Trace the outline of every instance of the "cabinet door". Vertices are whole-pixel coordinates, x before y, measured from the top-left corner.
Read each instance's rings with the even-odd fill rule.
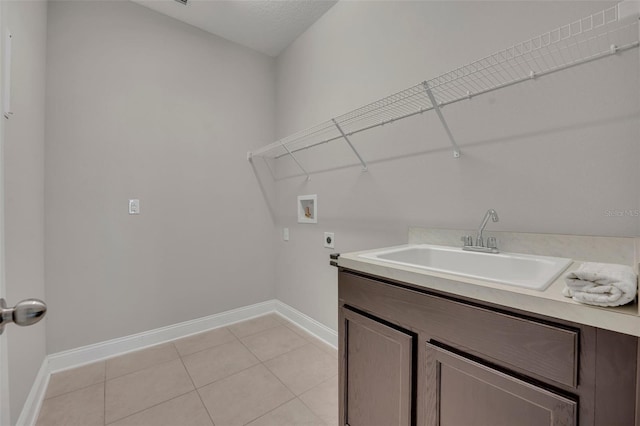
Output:
[[[569,399],[443,349],[427,343],[426,357],[427,367],[427,426],[459,426],[463,425],[486,426],[549,426],[577,425],[577,403]]]
[[[342,425],[357,426],[407,426],[411,425],[412,407],[412,382],[413,372],[412,364],[413,338],[410,334],[342,307],[340,311],[341,333],[340,359],[341,385],[340,417]]]

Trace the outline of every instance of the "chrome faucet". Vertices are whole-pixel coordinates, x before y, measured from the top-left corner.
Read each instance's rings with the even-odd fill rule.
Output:
[[[495,237],[491,237],[487,238],[487,244],[485,248],[483,236],[483,232],[490,218],[491,218],[493,222],[498,222],[499,220],[497,213],[494,209],[489,209],[486,213],[477,232],[476,243],[474,246],[472,237],[468,235],[462,237],[463,245],[463,250],[484,252],[489,253],[498,253],[497,244]]]
[[[482,234],[488,222],[489,218],[491,218],[493,222],[498,222],[499,220],[497,213],[494,209],[489,209],[486,213],[478,230],[476,241],[476,246],[484,247],[483,236]]]

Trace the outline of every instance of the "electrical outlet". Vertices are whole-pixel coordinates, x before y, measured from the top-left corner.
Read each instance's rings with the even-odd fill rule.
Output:
[[[332,232],[325,232],[324,235],[324,247],[327,248],[335,248],[335,240],[334,233]]]

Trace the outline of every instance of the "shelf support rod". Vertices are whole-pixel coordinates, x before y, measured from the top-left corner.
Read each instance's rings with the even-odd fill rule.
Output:
[[[289,150],[287,146],[283,143],[281,146],[286,150],[288,154],[307,177],[307,180],[310,180],[310,176],[309,174],[302,166],[291,151]]]
[[[349,146],[355,154],[360,162],[362,166],[362,170],[367,172],[368,168],[366,162],[364,161],[350,141],[346,134],[343,131],[335,119],[331,119],[336,127]]]
[[[447,134],[454,149],[453,155],[455,159],[460,157],[460,150],[452,134],[437,102],[428,83],[429,82],[424,81],[423,85],[435,111],[443,126]]]

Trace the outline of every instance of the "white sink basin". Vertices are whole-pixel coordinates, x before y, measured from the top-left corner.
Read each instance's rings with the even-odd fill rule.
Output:
[[[494,254],[464,251],[460,248],[423,244],[425,245],[409,245],[395,248],[360,254],[359,257],[428,270],[483,280],[535,290],[543,291],[569,267],[573,260],[565,258],[509,253]]]

